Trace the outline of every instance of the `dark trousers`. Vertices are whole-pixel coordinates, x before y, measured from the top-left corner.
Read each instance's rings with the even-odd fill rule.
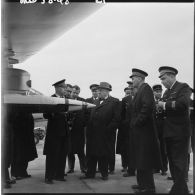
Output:
[[[122,152],[124,153],[121,153],[121,160],[122,166],[123,168],[127,168],[128,166],[128,154],[126,152]]]
[[[20,177],[27,175],[27,173],[28,161],[21,161],[19,162],[13,162],[11,165],[11,175],[13,176],[17,176],[15,177],[20,176],[22,176]]]
[[[166,147],[165,141],[163,137],[159,137],[160,146],[160,150],[162,162],[162,170],[160,171],[165,172],[168,170],[168,160],[167,156]]]
[[[79,159],[80,166],[80,170],[83,171],[86,169],[86,157],[84,153],[83,151],[83,153],[79,153],[77,154]],[[68,162],[69,168],[70,170],[74,170],[75,164],[75,154],[71,153],[69,154],[68,155]]]
[[[86,175],[92,177],[94,177],[96,173],[96,169],[97,165],[98,162],[98,167],[102,176],[105,177],[103,176],[108,176],[108,157],[106,156],[101,156],[101,157],[94,155],[88,155],[87,166],[87,171]]]
[[[114,171],[115,169],[115,152],[114,152],[110,154],[109,153],[108,160],[108,167],[109,171]]]
[[[68,139],[64,136],[57,138],[59,139],[58,142],[55,142],[55,145],[53,145],[52,151],[47,153],[46,156],[46,165],[45,178],[50,179],[54,179],[54,177],[63,178],[65,173],[66,159],[68,149],[67,151],[68,144],[67,140]]]
[[[115,152],[116,154],[115,150],[116,138],[116,132],[114,132],[114,133],[110,135],[110,140],[109,144],[110,150],[108,157],[108,167],[109,171],[114,171],[115,169]]]
[[[185,194],[188,193],[188,188],[187,184],[185,180],[187,163],[188,159],[188,153],[189,141],[189,137],[169,137],[171,138],[166,138],[166,142],[167,152],[170,169],[171,174],[173,178],[174,183],[171,189],[170,193],[181,193]]]
[[[129,159],[129,157],[128,152],[124,152],[122,153],[121,154],[121,158],[122,166],[123,168],[127,168],[127,172],[130,174],[135,174],[135,169],[131,168],[130,169],[129,162],[131,159]]]
[[[154,179],[153,176],[153,170],[142,170],[138,169],[137,172],[137,181],[138,185],[142,188],[140,189],[147,189],[147,190],[151,189],[155,189]]]

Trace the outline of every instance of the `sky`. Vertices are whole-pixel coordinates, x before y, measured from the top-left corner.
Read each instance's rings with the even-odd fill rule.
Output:
[[[131,80],[129,77],[133,68],[138,68],[147,72],[149,76],[145,80],[150,86],[160,83],[158,68],[161,66],[172,66],[178,69],[177,81],[188,83],[193,88],[193,78],[194,70],[193,66],[194,28],[194,3],[106,3],[103,7],[50,44],[43,49],[37,54],[28,59],[23,63],[13,67],[23,69],[31,73],[32,87],[46,95],[51,96],[54,92],[53,83],[65,78],[67,83],[80,85],[81,91],[80,96],[84,98],[92,97],[89,85],[96,83],[105,82],[111,83],[112,87],[111,95],[120,99],[124,96],[124,88],[127,87],[127,81]]]

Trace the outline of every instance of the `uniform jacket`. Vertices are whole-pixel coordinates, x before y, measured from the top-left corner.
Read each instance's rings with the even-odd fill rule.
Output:
[[[66,113],[62,112],[64,113],[47,113],[43,114],[44,118],[48,119],[48,123],[47,126],[45,142],[44,149],[43,153],[46,154],[51,151],[53,150],[54,145],[56,145],[58,141],[58,137],[63,137],[61,136],[68,137],[68,126]],[[52,97],[56,97],[55,93]]]
[[[121,108],[120,113],[121,111],[121,117],[120,124],[118,129],[117,142],[116,153],[119,154],[123,153],[123,152],[127,151],[127,147],[129,142],[129,137],[130,125],[130,121],[131,117],[130,112],[132,105],[132,96],[125,96],[120,103],[121,104]]]
[[[103,156],[108,155],[112,153],[113,147],[112,148],[113,139],[115,139],[115,137],[114,136],[118,127],[120,118],[119,108],[119,100],[110,96],[104,101],[104,102],[98,105],[94,108],[91,111],[88,124],[86,133],[87,139],[87,143],[86,150],[87,154],[99,156]]]
[[[159,143],[157,137],[157,132],[154,119],[155,115],[155,103],[153,93],[151,87],[146,83],[145,83],[140,86],[133,100],[133,102],[131,112],[131,120],[130,127],[131,125],[130,138],[130,166],[131,168],[142,169],[146,169],[161,168],[161,160],[159,147]]]
[[[185,83],[176,82],[174,85],[171,89],[172,90],[166,90],[163,96],[163,101],[165,101],[166,102],[165,107],[165,111],[164,132],[164,137],[174,137],[187,136],[191,135],[190,121],[189,110],[190,102],[190,98],[191,92],[189,86]]]
[[[99,104],[99,98],[96,100],[95,101],[93,97],[89,98],[88,99],[87,97],[86,102],[91,103],[96,105]]]
[[[164,121],[165,113],[163,109],[161,108],[157,109],[156,108],[155,119],[157,130],[158,136],[159,138],[163,138]],[[159,101],[162,101],[164,100],[161,98],[160,97]],[[158,102],[158,101],[156,101],[156,105]]]

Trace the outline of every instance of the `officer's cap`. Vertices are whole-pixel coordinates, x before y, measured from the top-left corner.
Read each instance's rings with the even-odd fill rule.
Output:
[[[93,91],[97,90],[99,85],[97,84],[91,84],[93,85],[89,85],[91,86],[89,87],[91,91]]]
[[[172,73],[173,75],[177,75],[178,71],[178,70],[172,67],[167,66],[163,66],[158,69],[158,70],[160,73],[159,79],[160,78],[166,73]]]
[[[152,91],[157,91],[161,90],[162,92],[162,85],[158,84],[154,85],[153,85],[152,89],[154,90]]]
[[[132,71],[132,75],[129,77],[132,78],[134,76],[136,76],[144,78],[149,75],[144,71],[139,69],[133,68]]]
[[[65,87],[66,86],[65,83],[65,79],[64,79],[62,80],[61,80],[53,84],[52,86],[57,87]]]

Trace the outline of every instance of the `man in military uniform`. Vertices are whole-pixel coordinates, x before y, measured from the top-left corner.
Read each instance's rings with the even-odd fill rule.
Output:
[[[80,167],[82,173],[85,173],[86,169],[86,157],[84,152],[85,140],[85,134],[84,130],[85,124],[85,112],[82,110],[73,112],[70,113],[72,117],[71,122],[72,122],[70,134],[70,145],[68,157],[69,171],[66,173],[72,173],[74,172],[75,160],[75,155],[73,154],[77,154],[79,159]],[[72,91],[71,98],[77,100],[81,101],[85,101],[86,100],[80,97],[79,98],[80,88],[80,87],[76,85],[72,87]]]
[[[91,103],[96,105],[99,104],[99,91],[98,86],[100,85],[96,84],[91,84],[93,85],[89,85],[91,86],[89,87],[92,93],[92,97],[91,98],[87,98],[86,101],[86,102]]]
[[[86,145],[87,161],[87,172],[83,178],[93,178],[95,177],[97,162],[99,166],[103,181],[108,179],[108,165],[110,154],[112,154],[115,149],[113,146],[113,136],[115,133],[119,123],[120,118],[118,110],[119,100],[115,98],[110,96],[109,93],[111,90],[111,85],[106,82],[101,82],[99,86],[101,100],[99,105],[98,105],[93,109],[91,111],[87,127],[86,137],[87,137]]]
[[[91,103],[97,105],[95,106],[99,105],[100,101],[99,95],[100,93],[98,87],[100,85],[96,84],[91,84],[89,87],[91,91],[92,95],[92,97],[86,99],[86,102]],[[88,109],[86,113],[86,124],[87,124],[90,117],[90,115],[91,109]],[[95,172],[99,172],[98,163],[97,164],[97,171]],[[85,136],[86,134],[86,128],[85,130]],[[86,163],[87,161],[87,155],[86,157]]]
[[[53,179],[60,181],[66,181],[64,178],[64,173],[66,161],[66,157],[68,152],[68,126],[66,113],[44,113],[44,118],[48,119],[48,123],[47,128],[45,141],[43,154],[46,155],[46,166],[45,179],[45,183],[49,184],[53,184]],[[57,82],[52,85],[55,87],[55,94],[51,96],[54,97],[63,98],[65,93],[65,79],[62,80]]]
[[[166,143],[167,153],[171,174],[173,178],[174,183],[171,189],[170,193],[181,193],[185,194],[188,193],[188,188],[185,179],[186,168],[188,156],[189,141],[191,133],[189,112],[190,100],[191,91],[189,86],[185,83],[181,83],[176,80],[176,76],[179,71],[173,67],[163,66],[159,68],[160,75],[159,77],[162,83],[167,89],[163,95],[163,101],[158,101],[158,107],[163,109],[166,115],[164,122],[164,136]]]
[[[121,105],[121,121],[118,130],[117,142],[116,153],[121,154],[121,158],[122,166],[123,167],[122,172],[126,172],[122,175],[125,177],[131,176],[135,176],[135,169],[131,169],[129,166],[129,159],[130,161],[129,152],[129,137],[130,123],[131,115],[130,117],[130,112],[132,104],[133,90],[133,86],[131,81],[131,84],[128,80],[129,87],[124,88],[125,96],[122,100]]]
[[[156,124],[158,132],[158,137],[160,144],[160,149],[162,162],[162,166],[161,175],[166,175],[166,171],[168,170],[168,161],[166,152],[166,148],[165,141],[163,137],[163,130],[164,118],[164,114],[163,109],[159,108],[157,109],[156,110]],[[162,100],[162,86],[159,84],[155,84],[157,85],[153,85],[152,89],[153,89],[154,96],[156,104],[157,104],[159,103],[157,102]],[[161,171],[159,170],[154,170],[155,173],[159,173]]]
[[[160,151],[158,143],[157,132],[154,119],[155,115],[155,103],[153,93],[151,87],[145,82],[145,78],[148,74],[144,71],[138,69],[132,68],[132,75],[129,77],[132,78],[133,87],[137,88],[137,92],[133,100],[131,112],[130,133],[130,150],[129,154],[131,158],[130,163],[130,167],[137,170],[137,185],[133,185],[132,188],[136,190],[136,193],[155,193],[155,187],[153,175],[153,169],[157,169],[161,167],[160,155]]]

